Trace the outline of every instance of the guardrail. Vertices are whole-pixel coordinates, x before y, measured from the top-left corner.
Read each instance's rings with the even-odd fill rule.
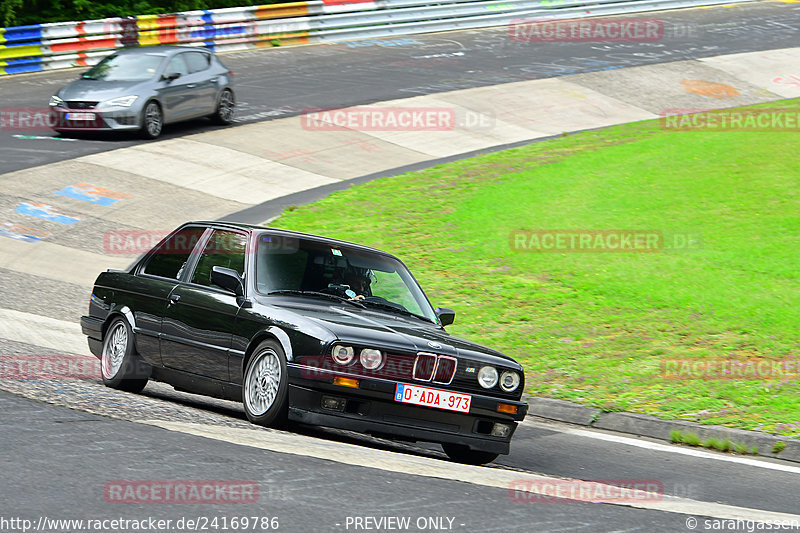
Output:
[[[558,19],[621,14],[750,1],[744,0],[439,0],[312,0],[303,2],[184,12],[180,13],[0,28],[0,75],[93,65],[117,48],[166,44],[205,46],[217,51],[233,51],[289,44],[352,41],[380,37],[391,37],[439,31],[502,26],[524,18]]]

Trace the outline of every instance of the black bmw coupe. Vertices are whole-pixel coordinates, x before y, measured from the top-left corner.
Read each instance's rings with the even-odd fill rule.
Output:
[[[453,322],[455,314],[451,309],[433,307],[405,264],[390,254],[348,242],[277,229],[224,222],[192,222],[179,227],[125,271],[111,270],[99,274],[91,296],[88,315],[80,319],[92,353],[101,359],[102,377],[107,386],[138,393],[150,379],[169,383],[177,389],[242,402],[249,421],[274,428],[290,421],[352,430],[401,440],[438,442],[453,460],[480,465],[508,453],[511,437],[528,408],[521,400],[524,382],[523,368],[515,360],[491,349],[449,335],[443,328]]]

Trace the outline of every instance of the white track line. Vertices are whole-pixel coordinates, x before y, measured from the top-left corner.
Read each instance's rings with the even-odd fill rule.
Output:
[[[0,338],[13,341],[39,346],[45,349],[75,354],[88,355],[88,346],[87,339],[81,332],[80,325],[76,323],[9,309],[0,309]],[[49,355],[44,349],[41,355]]]
[[[712,453],[706,451],[659,443],[627,437],[579,429],[559,428],[558,432],[594,439],[637,447],[660,452],[665,452],[695,457],[703,459],[708,459],[792,473],[800,474],[800,467],[749,458]]]
[[[141,420],[139,422],[174,431],[271,451],[321,459],[346,464],[405,474],[457,481],[507,490],[510,498],[512,487],[516,495],[520,491],[541,495],[543,486],[566,483],[570,485],[585,486],[587,491],[608,486],[599,483],[557,478],[492,468],[464,465],[436,459],[373,449],[356,445],[325,440],[283,432],[260,429],[247,429],[157,420]],[[627,507],[731,520],[774,521],[779,520],[791,520],[800,521],[800,515],[773,512],[649,493],[648,497],[634,500],[630,499],[624,501],[608,500],[600,502]]]

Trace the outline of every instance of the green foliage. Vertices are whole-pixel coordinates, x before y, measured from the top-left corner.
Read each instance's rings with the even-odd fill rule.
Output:
[[[784,441],[777,441],[773,446],[772,451],[773,453],[778,454],[783,451],[786,447],[786,442]]]
[[[679,430],[672,430],[670,433],[670,439],[672,443],[679,443],[683,442],[683,436],[681,431]]]
[[[691,432],[687,432],[683,437],[683,442],[688,445],[692,446],[696,446],[700,445],[701,441],[699,437],[696,433]]]
[[[744,443],[739,442],[735,443],[733,448],[735,452],[741,454],[746,455],[749,453],[749,449],[747,445]]]
[[[154,14],[161,14],[200,9],[210,9],[253,5],[257,3],[244,0],[119,0],[115,1],[69,0],[0,0],[0,26],[14,26],[53,22],[96,19],[114,17]],[[281,3],[281,0],[259,0],[258,4]]]
[[[666,131],[655,120],[583,132],[382,179],[334,193],[325,199],[287,212],[269,225],[356,241],[395,253],[409,265],[433,303],[458,310],[457,320],[447,331],[493,347],[518,359],[526,368],[525,389],[528,393],[590,405],[606,411],[621,410],[674,419],[779,433],[789,439],[800,435],[800,382],[771,364],[796,360],[800,343],[800,277],[796,268],[800,237],[800,169],[796,132]],[[663,230],[665,247],[657,253],[539,253],[514,251],[508,240],[513,231],[545,229],[629,228]],[[724,363],[770,364],[771,373],[760,378],[736,379]],[[760,105],[800,113],[800,99]],[[680,236],[700,236],[698,247],[678,246]],[[709,372],[683,372],[682,368],[709,368]]]

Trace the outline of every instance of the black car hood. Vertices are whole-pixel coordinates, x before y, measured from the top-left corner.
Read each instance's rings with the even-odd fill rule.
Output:
[[[61,89],[58,94],[61,99],[67,101],[96,101],[100,102],[119,97],[138,94],[141,85],[149,83],[151,81],[108,81],[98,80],[80,79],[70,83]]]
[[[424,351],[457,356],[481,362],[497,364],[499,358],[507,366],[521,368],[514,359],[490,348],[453,336],[437,325],[412,317],[408,317],[370,308],[364,309],[346,304],[315,302],[309,299],[297,303],[283,302],[276,306],[296,313],[326,329],[342,341],[364,346],[373,346],[387,350],[396,349],[405,352],[411,351],[415,352]]]

